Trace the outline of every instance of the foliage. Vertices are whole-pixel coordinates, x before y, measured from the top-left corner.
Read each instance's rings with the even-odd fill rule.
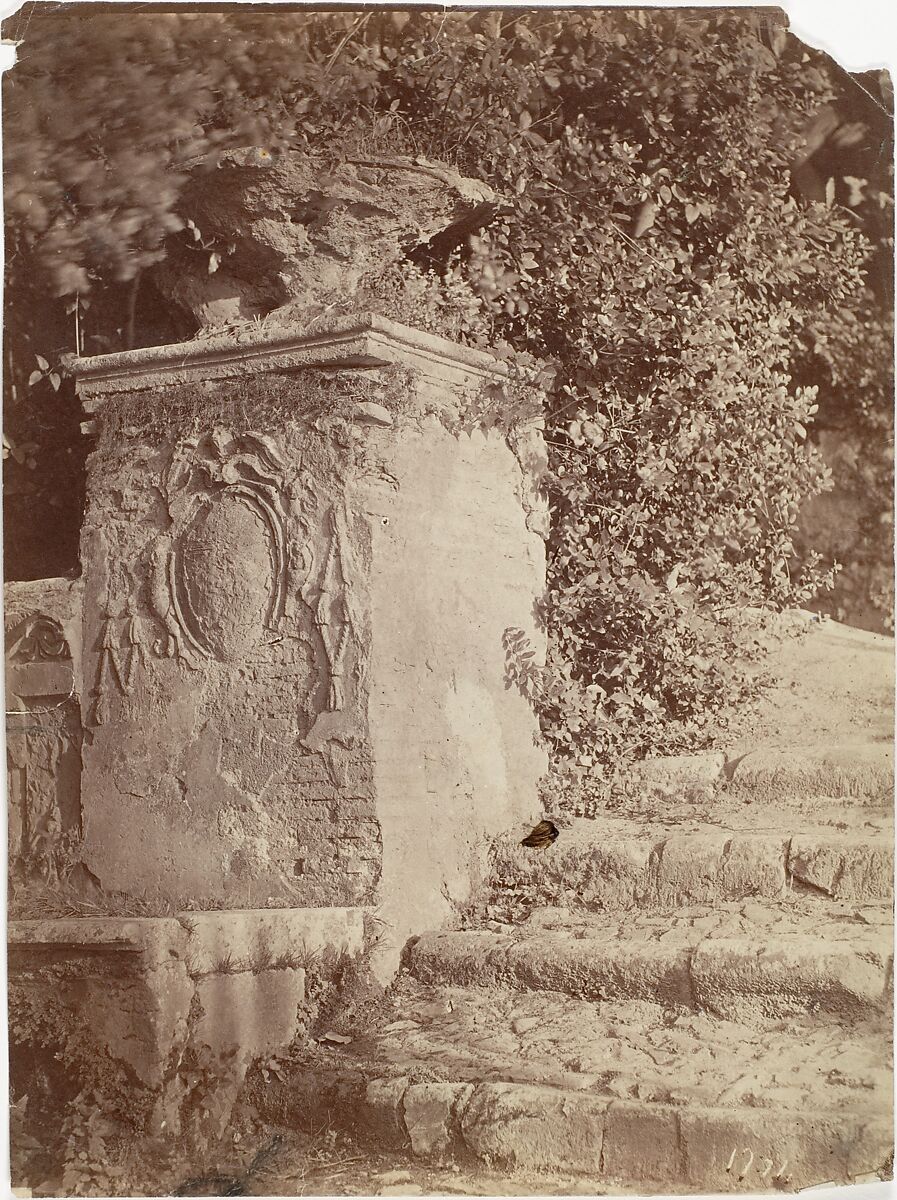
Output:
[[[123,1174],[120,1162],[125,1147],[145,1122],[152,1099],[148,1090],[135,1083],[133,1076],[98,1043],[85,1022],[65,1000],[71,981],[61,967],[36,987],[14,981],[9,988],[9,1022],[11,1121],[11,1154],[18,1181],[33,1187],[62,1175],[61,1185],[66,1195],[121,1195]]]
[[[869,294],[859,304],[824,313],[808,326],[795,370],[804,377],[812,376],[819,382],[821,403],[817,435],[828,438],[832,447],[838,487],[847,504],[842,514],[821,511],[819,521],[829,520],[826,532],[845,563],[832,594],[815,605],[840,620],[894,631],[893,549],[894,545],[893,310]],[[804,537],[817,531],[810,525]]]
[[[795,350],[795,377],[816,381],[821,391],[816,435],[829,440],[838,489],[848,501],[847,522],[829,521],[829,539],[846,559],[832,594],[815,605],[838,618],[893,631],[894,586],[893,571],[894,520],[893,351],[894,322],[893,253],[893,135],[887,81],[869,79],[820,115],[816,126],[836,126],[815,175],[817,187],[823,178],[867,235],[873,247],[867,267],[867,286],[851,303],[827,306],[809,321]],[[823,510],[820,521],[831,516]]]
[[[180,1118],[183,1138],[190,1151],[192,1161],[209,1165],[223,1135],[245,1074],[245,1064],[240,1059],[237,1047],[217,1052],[203,1044],[196,1047],[190,1047],[178,1063],[177,1080],[183,1097],[180,1106]]]
[[[62,1186],[64,1194],[70,1196],[117,1195],[125,1178],[122,1168],[111,1163],[109,1141],[117,1132],[116,1127],[103,1113],[102,1098],[85,1089],[69,1105],[62,1127],[65,1146]]]
[[[137,1127],[144,1121],[150,1098],[146,1089],[135,1087],[126,1069],[98,1044],[89,1027],[58,994],[66,991],[66,977],[62,974],[51,981],[52,992],[41,995],[25,986],[10,987],[9,1028],[11,1075],[15,1086],[26,1080],[34,1091],[28,1108],[36,1120],[50,1120],[58,1134],[59,1107],[73,1099],[78,1092],[87,1090],[103,1096],[105,1109],[110,1118]]]
[[[873,316],[862,308],[867,243],[848,211],[831,198],[808,204],[790,196],[788,169],[806,118],[835,94],[830,64],[786,35],[767,11],[627,10],[329,13],[49,14],[31,23],[32,50],[7,81],[10,292],[21,309],[24,296],[81,296],[99,283],[121,302],[191,218],[178,209],[178,191],[193,157],[232,143],[308,149],[335,156],[356,149],[425,154],[489,182],[506,200],[497,220],[456,257],[368,282],[373,302],[406,304],[407,318],[476,344],[501,345],[554,366],[545,409],[552,516],[548,589],[541,615],[549,634],[549,662],[543,670],[518,639],[508,641],[509,673],[540,705],[545,730],[560,757],[579,761],[704,744],[724,726],[733,707],[753,690],[739,610],[802,604],[829,579],[810,552],[797,556],[794,539],[800,505],[831,482],[807,435],[819,403],[813,384],[831,382],[845,342],[860,351]],[[878,376],[869,385],[870,424],[884,419]],[[93,305],[87,337],[107,334],[100,305]],[[812,366],[803,351],[817,332]],[[62,345],[40,351],[49,363]]]

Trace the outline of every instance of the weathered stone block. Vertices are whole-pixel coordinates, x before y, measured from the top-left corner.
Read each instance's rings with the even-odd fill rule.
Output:
[[[161,1089],[170,1055],[186,1041],[189,1010],[194,988],[186,967],[186,934],[174,919],[64,919],[35,921],[11,921],[8,928],[10,984],[37,1007],[59,1002],[70,1015],[71,1028],[81,1030],[96,1048],[127,1068],[145,1087]],[[62,1057],[67,1052],[63,1041],[58,1048]]]
[[[621,838],[596,830],[597,822],[576,822],[572,828],[565,828],[562,837],[546,852],[520,853],[520,839],[531,827],[517,829],[497,842],[491,879],[497,897],[504,891],[536,889],[545,902],[562,904],[574,896],[578,903],[599,908],[627,908],[646,893],[648,864],[653,844],[650,839]]]
[[[752,834],[748,836],[733,836],[727,846],[720,866],[718,894],[723,899],[754,895],[771,897],[783,893],[787,878],[785,866],[787,841],[780,836]]]
[[[772,1121],[768,1112],[743,1109],[736,1111],[683,1109],[679,1117],[688,1183],[707,1191],[759,1192],[775,1189],[789,1191],[833,1181],[845,1183],[849,1178],[850,1147],[862,1121],[851,1122],[838,1114],[778,1114]]]
[[[473,1091],[472,1085],[432,1082],[410,1085],[404,1095],[403,1102],[404,1120],[414,1156],[437,1161],[443,1160],[451,1155],[457,1135],[457,1115]]]
[[[403,1099],[408,1086],[407,1078],[392,1079],[373,1079],[367,1084],[362,1101],[358,1106],[357,1121],[367,1136],[373,1139],[375,1143],[385,1147],[405,1148],[409,1141],[403,1114]]]
[[[195,995],[201,1009],[190,1030],[190,1044],[196,1046],[206,1045],[215,1052],[237,1050],[246,1061],[288,1047],[298,1031],[298,1009],[304,998],[305,971],[301,969],[285,968],[258,972],[246,971],[230,974],[217,974],[197,979]]]
[[[569,1170],[572,1163],[581,1172],[600,1177],[605,1114],[609,1102],[597,1097],[514,1083],[487,1083],[477,1087],[462,1116],[461,1125],[464,1142],[475,1156],[488,1163],[537,1170]]]
[[[148,1130],[178,1132],[183,1101],[198,1084],[184,1081],[204,1054],[213,1068],[201,1086],[217,1094],[220,1119],[225,1121],[247,1069],[254,1060],[286,1050],[299,1032],[299,1009],[304,999],[305,970],[270,962],[266,969],[234,970],[234,960],[226,954],[218,960],[210,938],[202,947],[206,972],[196,972],[191,949],[196,950],[196,934],[174,918],[87,918],[10,922],[9,968],[13,1034],[14,1088],[18,1095],[28,1092],[35,1053],[53,1055],[66,1084],[129,1094],[128,1106],[135,1122]],[[340,922],[325,912],[323,920],[309,919],[308,929],[321,937],[335,934]],[[271,912],[242,924],[242,932],[261,932],[284,913]],[[206,930],[224,927],[242,914],[207,914]],[[353,932],[352,922],[342,922],[344,931]]]
[[[732,784],[734,792],[773,798],[784,793],[792,797],[842,797],[877,802],[890,802],[894,787],[894,764],[893,743],[889,740],[878,742],[846,742],[840,745],[808,746],[800,750],[765,748],[752,751],[739,760],[735,768]]]
[[[692,995],[689,969],[691,953],[686,946],[613,942],[608,944],[597,939],[580,939],[567,934],[540,937],[531,944],[512,944],[507,954],[507,970],[527,987],[558,991],[597,1000],[628,998],[649,1000],[661,1003],[692,1005]]]
[[[432,932],[420,937],[411,950],[412,973],[423,982],[458,985],[516,984],[529,988],[561,992],[589,999],[640,999],[691,1006],[693,1002],[690,974],[691,948],[687,943],[667,945],[647,941],[624,943],[617,940],[606,941],[595,937],[577,937],[569,931],[547,932],[523,940],[486,931]],[[699,935],[692,933],[693,942]]]
[[[788,857],[788,870],[795,880],[827,893],[834,898],[856,900],[877,900],[890,898],[893,890],[894,866],[893,848],[881,837],[881,844],[876,844],[867,839],[843,837],[825,839],[817,835],[794,836],[790,843]]]
[[[738,836],[723,831],[673,835],[666,838],[659,851],[653,873],[656,901],[663,905],[706,903],[721,899],[754,895],[772,896],[781,892],[785,885],[785,847],[788,840],[782,837]]]
[[[603,1163],[605,1176],[630,1181],[643,1181],[656,1180],[671,1184],[680,1181],[684,1167],[680,1145],[677,1113],[669,1108],[652,1107],[643,1103],[630,1103],[615,1100],[609,1107],[604,1120]]]
[[[888,973],[886,945],[877,950],[868,938],[863,945],[833,943],[803,935],[777,939],[772,947],[758,947],[744,940],[720,938],[704,941],[694,952],[691,971],[697,1005],[711,1012],[739,1021],[756,1016],[789,1016],[819,1011],[836,1013],[845,1018],[868,1017],[884,1010],[884,996]]]
[[[711,784],[722,778],[725,756],[720,752],[707,752],[702,754],[669,756],[653,759],[648,759],[635,764],[631,768],[632,775],[648,783],[663,787],[674,787],[692,784]]]
[[[672,907],[678,904],[700,902],[714,895],[718,874],[728,840],[726,833],[696,837],[685,834],[671,836],[665,839],[658,851],[653,865],[654,887],[658,903]]]
[[[84,861],[106,890],[145,893],[167,907],[241,909],[377,905],[385,933],[375,968],[387,977],[408,934],[448,919],[481,880],[489,838],[536,815],[536,784],[545,764],[533,713],[524,697],[506,689],[502,634],[511,626],[528,630],[538,648],[531,608],[544,580],[544,546],[530,519],[537,511],[538,430],[508,440],[497,431],[461,433],[460,412],[503,368],[488,355],[364,314],[303,334],[272,318],[259,333],[83,360],[79,366],[81,397],[97,416],[97,447],[88,464],[88,501],[82,536],[85,654]],[[342,365],[336,380],[313,371],[323,365]]]
[[[315,909],[197,911],[182,914],[180,920],[188,931],[186,953],[191,973],[197,975],[214,973],[221,962],[229,961],[240,970],[266,970],[274,966],[306,966],[326,949],[337,955],[360,956],[364,948],[364,913],[361,909],[341,908]]]

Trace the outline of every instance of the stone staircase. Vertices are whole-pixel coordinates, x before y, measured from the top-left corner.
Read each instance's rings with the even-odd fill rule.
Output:
[[[648,788],[599,820],[567,820],[553,847],[528,852],[510,835],[496,846],[490,893],[464,928],[428,932],[409,945],[390,1014],[371,1030],[335,1048],[319,1042],[292,1066],[286,1089],[295,1105],[304,1089],[357,1132],[428,1161],[467,1160],[517,1173],[543,1173],[547,1193],[560,1174],[579,1175],[602,1188],[654,1192],[759,1192],[880,1178],[888,1173],[893,1144],[891,1107],[892,901],[893,876],[890,745],[859,743],[833,761],[824,746],[795,766],[770,757],[741,776],[731,770],[703,807],[668,790],[664,804]]]

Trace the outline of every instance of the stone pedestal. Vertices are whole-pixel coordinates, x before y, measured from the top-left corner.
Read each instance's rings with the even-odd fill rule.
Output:
[[[532,469],[542,461],[537,429],[521,430],[511,443],[498,430],[471,430],[464,417],[500,376],[501,366],[489,356],[377,317],[356,315],[309,334],[262,324],[250,333],[81,360],[78,387],[98,440],[89,461],[83,533],[83,861],[102,889],[146,898],[164,910],[365,905],[381,918],[391,960],[408,935],[447,921],[479,880],[490,837],[538,818],[536,782],[545,765],[530,704],[505,682],[504,631],[520,627],[539,645],[532,608],[544,584],[543,520]]]

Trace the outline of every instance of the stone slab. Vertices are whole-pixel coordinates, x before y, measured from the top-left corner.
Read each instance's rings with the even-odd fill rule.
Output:
[[[70,1030],[77,1030],[102,1054],[131,1071],[140,1084],[151,1089],[161,1089],[171,1052],[186,1042],[193,985],[187,973],[185,953],[186,934],[175,920],[87,918],[10,922],[8,928],[9,950],[8,965],[11,994],[22,993],[36,1010],[59,1003],[70,1013]],[[54,1048],[64,1062],[66,1047],[61,1043]]]
[[[498,985],[558,991],[591,999],[644,998],[660,997],[672,1003],[690,1004],[689,952],[683,947],[607,944],[595,939],[583,940],[550,933],[521,939],[482,931],[431,933],[419,938],[411,950],[411,971],[424,983]]]
[[[405,1148],[411,1143],[405,1126],[402,1104],[409,1080],[403,1077],[396,1079],[373,1078],[361,1087],[360,1096],[356,1085],[356,1113],[351,1122],[377,1141],[378,1145],[395,1148]],[[351,1105],[347,1104],[343,1111],[347,1113]]]
[[[364,911],[359,908],[305,908],[184,912],[179,919],[188,932],[186,948],[191,975],[213,974],[221,962],[229,961],[233,970],[269,969],[272,965],[309,967],[326,951],[355,958],[362,953],[365,944]]]
[[[187,933],[176,918],[155,918],[81,917],[77,918],[20,919],[8,921],[7,940],[10,947],[35,947],[43,953],[92,950],[139,956],[144,970],[168,964],[171,959],[184,959],[187,945]]]
[[[412,1153],[416,1157],[438,1162],[444,1161],[452,1155],[457,1136],[457,1123],[456,1112],[465,1105],[473,1091],[472,1085],[437,1082],[424,1082],[410,1085],[404,1093],[402,1105],[405,1125],[411,1142]]]
[[[874,802],[892,799],[894,791],[894,748],[890,740],[838,745],[804,746],[799,749],[765,747],[747,752],[734,765],[731,786],[735,793],[748,792],[761,798],[779,795],[831,797]]]
[[[644,914],[615,918],[545,909],[511,933],[480,930],[427,933],[414,942],[410,955],[411,974],[426,984],[545,990],[593,1000],[651,1000],[742,1019],[824,1012],[853,1017],[869,1017],[885,1012],[893,949],[893,937],[885,910],[871,914],[868,922],[834,911],[822,918],[801,913],[790,916],[777,907],[754,902],[728,912],[696,907],[674,916]]]
[[[716,898],[730,900],[754,895],[777,896],[783,892],[786,881],[784,865],[787,842],[778,836],[731,836],[724,830],[717,833],[709,832],[699,835],[673,834],[662,843],[648,898],[657,905],[673,907],[683,904],[709,903]]]
[[[684,1111],[678,1116],[687,1171],[686,1182],[697,1190],[733,1192],[792,1191],[825,1183],[851,1183],[859,1176],[882,1167],[894,1144],[887,1122],[819,1113],[783,1114],[760,1110],[744,1109],[733,1113],[722,1110]],[[861,1138],[863,1143],[863,1157],[850,1154]]]
[[[400,1120],[410,1097],[413,1127],[417,1124],[418,1100],[431,1088],[439,1098],[439,1142],[492,1167],[571,1174],[635,1190],[662,1183],[665,1190],[728,1193],[791,1191],[827,1183],[844,1184],[885,1174],[885,1165],[894,1144],[890,1119],[849,1112],[784,1111],[774,1107],[755,1108],[681,1107],[638,1101],[615,1101],[570,1090],[511,1082],[485,1082],[472,1089],[451,1083],[418,1085],[401,1079],[370,1082],[365,1093],[345,1094],[346,1103],[336,1117],[338,1123],[380,1147],[384,1126]],[[431,1158],[430,1143],[421,1143],[422,1157]],[[403,1144],[397,1128],[389,1144]],[[415,1156],[413,1136],[403,1130]],[[448,1098],[461,1094],[461,1102],[452,1104]]]
[[[692,1007],[693,1001],[689,971],[690,953],[688,946],[604,942],[598,939],[571,939],[562,935],[548,933],[516,943],[507,952],[507,968],[517,986],[560,992],[589,999],[618,999],[623,997]]]
[[[683,1151],[680,1143],[679,1114],[676,1109],[652,1106],[636,1102],[614,1101],[608,1109],[604,1120],[603,1171],[605,1177],[663,1182],[681,1179],[684,1173]]]
[[[745,1020],[755,1015],[788,1017],[800,1014],[823,1012],[836,1014],[841,1018],[861,1018],[884,1014],[889,970],[887,954],[865,948],[862,953],[847,945],[835,946],[820,938],[798,935],[757,943],[731,939],[709,939],[696,948],[690,966],[696,1006],[719,1015]]]
[[[292,1042],[299,1029],[298,1010],[305,997],[305,972],[301,969],[285,969],[213,975],[196,981],[195,999],[201,1011],[193,1022],[190,1033],[190,1044],[196,1047],[205,1045],[217,1053],[235,1052],[246,1061],[284,1049]]]
[[[498,840],[491,873],[488,904],[513,903],[516,897],[530,904],[567,905],[597,910],[664,908],[745,899],[751,897],[788,898],[792,881],[805,883],[836,899],[862,901],[889,900],[893,894],[893,834],[887,826],[852,832],[823,827],[793,834],[788,827],[752,832],[696,822],[693,828],[667,830],[650,823],[618,818],[572,819],[552,846],[542,851],[522,851],[516,834]]]
[[[512,1083],[487,1083],[476,1088],[461,1117],[460,1129],[465,1147],[480,1161],[507,1167],[536,1170],[574,1170],[600,1177],[604,1120],[607,1102],[601,1098]]]
[[[50,1030],[51,1047],[61,1064],[69,1063],[69,1037],[76,1036],[79,1048],[70,1069],[80,1072],[95,1054],[128,1079],[128,1086],[148,1097],[146,1110],[156,1129],[176,1130],[182,1087],[170,1064],[203,1047],[228,1059],[234,1069],[219,1083],[231,1102],[248,1065],[256,1058],[287,1049],[299,1031],[299,1009],[304,999],[305,970],[272,962],[264,969],[233,971],[234,961],[212,960],[212,943],[205,943],[210,971],[194,977],[189,973],[191,934],[177,918],[75,918],[9,922],[9,992],[20,1013],[19,1024],[36,1019],[38,1028]],[[324,912],[323,919],[307,921],[305,929],[336,941],[341,931],[344,944],[362,945],[362,923]],[[226,928],[230,914],[205,913],[204,931]],[[255,922],[243,922],[241,933],[266,929],[262,914]],[[15,1085],[27,1092],[27,1080]]]
[[[793,879],[838,899],[861,900],[887,900],[893,897],[894,871],[893,842],[882,838],[873,841],[855,837],[829,837],[799,835],[792,838],[788,847],[787,870]]]
[[[633,765],[630,772],[634,778],[653,784],[663,786],[682,786],[690,784],[706,784],[715,782],[723,777],[726,756],[721,752],[707,752],[702,754],[669,756],[644,760]]]

